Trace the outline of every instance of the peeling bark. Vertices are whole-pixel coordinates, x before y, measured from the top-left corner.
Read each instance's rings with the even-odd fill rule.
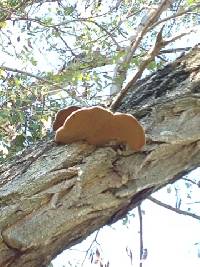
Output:
[[[129,209],[134,207],[153,192],[167,184],[174,181],[190,171],[200,165],[200,49],[196,48],[190,53],[134,85],[116,110],[130,113],[138,118],[146,130],[147,144],[142,151],[136,153],[116,146],[95,147],[84,143],[76,143],[71,145],[59,146],[52,141],[45,143],[40,143],[30,150],[25,152],[12,163],[0,167],[0,206],[1,210],[0,223],[0,267],[45,266],[61,251],[79,242],[95,230],[106,224],[112,223],[123,217]]]

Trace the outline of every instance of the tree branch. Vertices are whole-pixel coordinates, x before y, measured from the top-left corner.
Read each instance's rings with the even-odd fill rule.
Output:
[[[142,267],[143,251],[144,250],[143,243],[143,221],[142,214],[141,205],[142,204],[138,205],[138,209],[139,221],[139,225],[140,231],[139,229],[140,237],[140,267]]]
[[[196,215],[196,214],[185,211],[175,208],[172,206],[164,203],[158,200],[153,197],[149,196],[151,197],[146,198],[148,199],[154,203],[167,209],[175,212],[179,214],[189,216],[195,219],[200,220],[200,216]]]
[[[184,15],[192,11],[193,9],[198,8],[200,7],[200,4],[196,4],[192,6],[185,10],[181,11],[180,11],[177,13],[161,20],[155,23],[151,26],[149,30],[151,30],[155,28],[157,26],[171,19],[173,19]]]
[[[14,68],[9,67],[2,65],[1,64],[0,69],[1,69],[5,71],[8,71],[17,73],[34,78],[49,85],[52,85],[57,90],[61,90],[65,91],[65,92],[79,103],[84,104],[82,105],[86,106],[88,105],[86,101],[83,100],[83,98],[81,98],[75,95],[71,91],[64,88],[60,85],[55,84],[53,81],[49,80],[46,79],[32,73],[25,71],[24,71]]]
[[[160,31],[157,35],[157,38],[155,44],[147,54],[147,55],[141,63],[139,67],[137,72],[134,75],[127,83],[124,88],[120,91],[110,106],[111,110],[115,111],[117,108],[119,104],[128,91],[138,79],[142,77],[143,72],[150,62],[152,62],[159,53],[161,49],[170,43],[192,32],[194,30],[193,29],[186,31],[188,32],[182,33],[167,40],[163,40],[162,37],[163,26]]]
[[[113,95],[119,92],[126,77],[127,71],[132,58],[135,52],[142,40],[144,36],[147,32],[149,28],[160,16],[165,9],[167,9],[171,2],[171,0],[163,0],[155,9],[155,7],[150,10],[142,19],[135,34],[132,38],[130,46],[127,49],[125,56],[117,63],[113,79],[113,84],[112,86],[110,95]]]

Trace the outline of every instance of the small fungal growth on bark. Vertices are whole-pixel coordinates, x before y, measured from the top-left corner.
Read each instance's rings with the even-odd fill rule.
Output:
[[[101,107],[95,106],[96,107],[84,108],[78,109],[74,111],[68,112],[69,115],[64,118],[66,118],[63,125],[57,129],[57,127],[61,123],[54,123],[56,131],[55,140],[57,143],[68,144],[78,141],[86,141],[90,144],[100,146],[110,142],[111,141],[115,141],[119,144],[128,144],[130,148],[136,151],[141,149],[145,143],[145,135],[144,130],[140,123],[136,119],[136,118],[129,114],[118,113],[114,114],[110,111],[106,109]],[[71,111],[68,107],[67,111]]]

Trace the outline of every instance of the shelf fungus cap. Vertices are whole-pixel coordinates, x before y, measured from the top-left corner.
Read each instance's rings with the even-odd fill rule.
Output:
[[[57,143],[68,144],[81,140],[86,141],[90,144],[99,146],[107,143],[111,141],[115,141],[119,144],[128,144],[130,148],[136,151],[141,149],[145,143],[145,136],[144,129],[135,117],[129,114],[118,113],[114,114],[110,111],[101,107],[95,106],[97,107],[83,108],[79,109],[71,113],[66,119],[63,125],[56,130],[55,140]]]
[[[81,108],[77,106],[71,106],[69,107],[68,107],[57,112],[55,119],[53,123],[53,130],[55,131],[63,125],[66,119],[70,114],[71,116],[71,113]]]

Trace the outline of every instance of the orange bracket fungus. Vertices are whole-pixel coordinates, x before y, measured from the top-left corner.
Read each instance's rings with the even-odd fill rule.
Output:
[[[129,114],[117,113],[114,114],[110,111],[104,108],[96,106],[97,107],[81,108],[75,107],[74,111],[72,107],[65,109],[68,113],[64,113],[64,116],[60,110],[62,117],[57,114],[56,118],[59,118],[59,122],[55,121],[54,123],[54,127],[57,131],[56,130],[55,140],[57,143],[68,144],[81,140],[86,141],[90,144],[99,146],[107,143],[110,141],[115,141],[119,144],[128,144],[130,148],[136,151],[140,150],[145,143],[145,134],[143,128],[140,124],[136,119],[136,118]],[[64,122],[62,126],[58,128],[63,120]]]
[[[59,111],[58,112],[56,115],[55,119],[53,123],[53,130],[55,131],[63,125],[67,117],[73,112],[81,108],[76,106],[75,106],[72,106],[68,107]]]

